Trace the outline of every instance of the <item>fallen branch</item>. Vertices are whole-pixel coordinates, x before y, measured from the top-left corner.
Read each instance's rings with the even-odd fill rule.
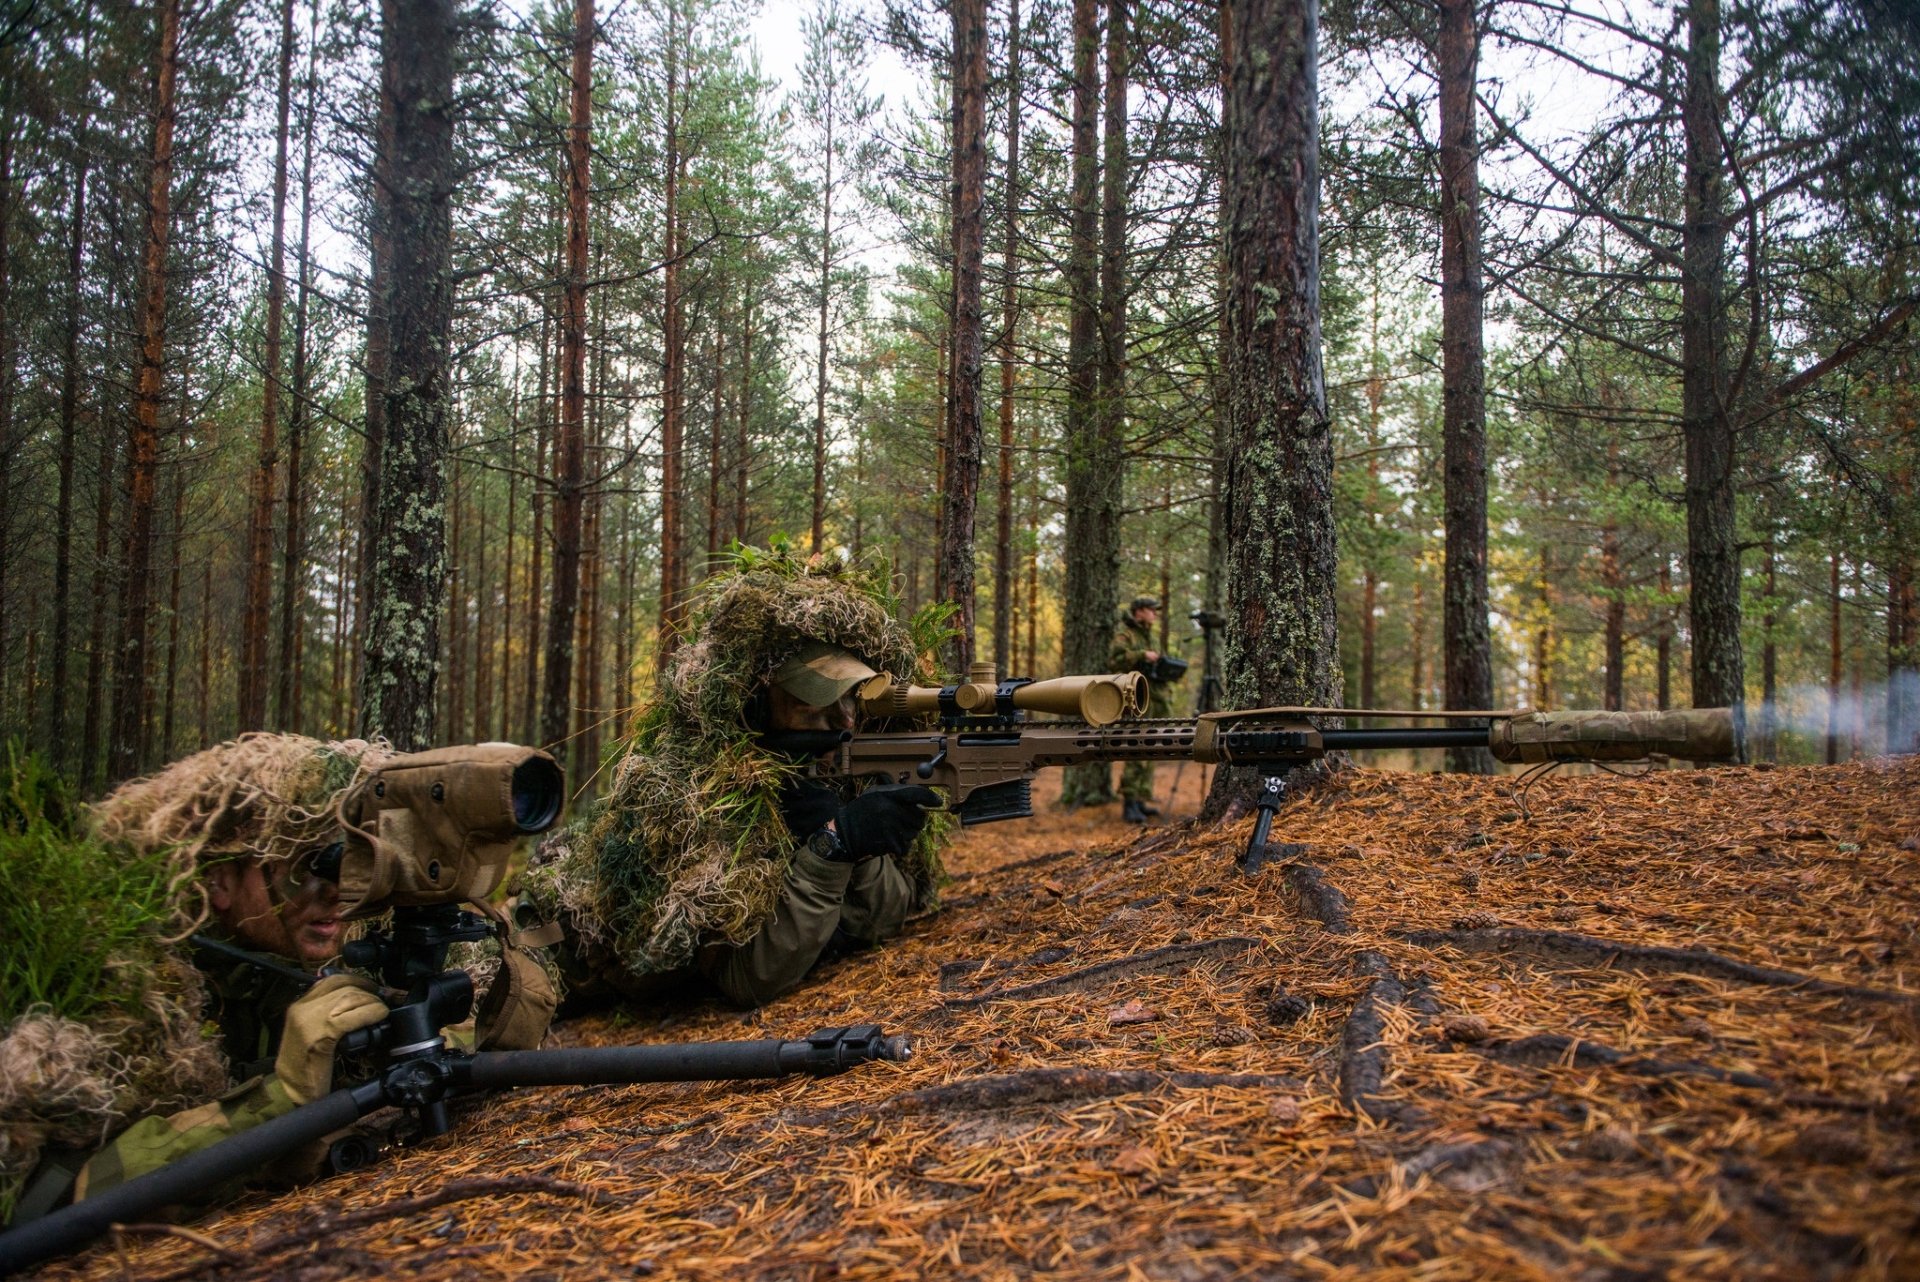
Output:
[[[1708,950],[1625,943],[1569,932],[1515,928],[1438,930],[1394,930],[1393,936],[1424,947],[1448,946],[1472,953],[1518,954],[1547,960],[1607,967],[1623,962],[1632,969],[1693,975],[1865,1001],[1913,1005],[1920,1002],[1920,995],[1843,983],[1794,972],[1749,964]]]
[[[1247,937],[1227,937],[1169,946],[1100,963],[1049,979],[1014,987],[991,990],[977,995],[944,999],[947,1010],[956,1010],[1001,1001],[1027,1001],[1086,990],[1122,977],[1176,973],[1202,962],[1243,952],[1256,946],[1260,941]]]

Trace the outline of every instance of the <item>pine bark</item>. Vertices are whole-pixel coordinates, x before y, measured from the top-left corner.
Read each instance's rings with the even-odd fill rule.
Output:
[[[548,651],[540,740],[551,745],[565,740],[571,732],[570,696],[574,674],[576,618],[580,599],[585,460],[586,286],[589,262],[588,251],[594,0],[575,0],[568,158],[566,269],[561,318],[561,411],[556,453],[553,535],[553,580],[547,620]]]
[[[364,372],[365,398],[358,555],[356,561],[355,625],[363,634],[371,619],[374,553],[379,541],[377,526],[380,514],[384,447],[387,434],[387,395],[391,362],[394,199],[393,195],[396,110],[392,87],[383,69],[380,79],[368,208],[369,264]],[[381,54],[383,66],[398,54],[391,50],[393,0],[382,0]],[[354,666],[352,681],[358,703],[366,678],[366,645],[353,646]]]
[[[822,551],[825,507],[826,415],[830,334],[830,306],[834,186],[833,160],[834,91],[837,86],[830,83],[823,88],[827,96],[824,106],[824,145],[818,290],[816,371],[810,550],[816,554]],[[974,0],[961,0],[962,5],[971,4]]]
[[[1015,359],[1018,323],[1018,286],[1019,174],[1022,111],[1021,58],[1023,40],[1020,0],[1010,0],[1008,36],[1008,99],[1002,294],[1002,328],[999,357],[1000,389],[999,416],[999,447],[995,531],[993,660],[1000,676],[1009,676],[1014,659],[1012,619],[1015,568],[1012,538],[1014,493],[1013,488]]]
[[[361,712],[363,730],[387,735],[400,750],[419,750],[433,743],[440,622],[446,594],[445,466],[452,301],[451,234],[454,123],[453,116],[454,14],[451,0],[391,0],[384,7],[382,77],[393,106],[390,201],[392,215],[390,308],[391,346],[371,588]]]
[[[1224,191],[1230,341],[1225,354],[1231,414],[1225,520],[1229,558],[1224,662],[1226,706],[1329,705],[1340,697],[1341,685],[1335,617],[1335,551],[1332,503],[1333,454],[1321,355],[1318,221],[1317,4],[1312,0],[1231,0],[1235,47],[1225,102],[1226,165]],[[1259,782],[1246,770],[1220,770],[1207,803],[1207,813],[1220,816],[1244,802]]]
[[[667,37],[667,102],[663,156],[664,182],[665,265],[663,284],[663,384],[661,492],[661,565],[656,662],[662,671],[677,647],[681,594],[684,578],[682,555],[684,501],[682,467],[684,384],[684,355],[680,191],[684,158],[681,153],[678,4],[670,4]]]
[[[1098,127],[1100,84],[1097,0],[1074,0],[1071,235],[1066,275],[1069,311],[1066,418],[1063,667],[1067,673],[1099,672],[1105,668],[1118,597],[1119,485],[1123,462],[1116,444],[1102,436],[1108,420],[1100,413],[1098,373],[1101,340],[1097,272],[1100,234]],[[1112,800],[1110,771],[1102,765],[1068,769],[1063,783],[1062,804],[1097,804]]]
[[[1485,434],[1484,287],[1476,111],[1479,34],[1474,0],[1441,0],[1435,53],[1440,87],[1441,131],[1440,173],[1445,565],[1443,595],[1443,643],[1447,709],[1491,708],[1493,700],[1488,576],[1487,475]],[[1480,774],[1493,773],[1492,755],[1484,748],[1449,749],[1449,769]]]
[[[1682,423],[1684,435],[1693,706],[1733,708],[1736,746],[1744,745],[1744,665],[1735,506],[1733,425],[1727,393],[1725,256],[1726,252],[1723,111],[1719,81],[1721,25],[1719,0],[1688,0],[1685,10],[1687,36],[1683,122],[1685,137],[1685,210],[1682,243]]]
[[[62,339],[54,567],[49,752],[56,769],[69,768],[68,667],[71,644],[71,588],[73,525],[73,488],[79,396],[80,362],[78,347],[81,324],[80,287],[86,237],[86,193],[89,176],[89,117],[83,115],[76,127],[76,152],[73,167]],[[90,52],[90,28],[82,50]]]
[[[951,0],[956,118],[953,204],[954,286],[952,435],[947,453],[940,577],[957,610],[952,622],[957,634],[950,662],[955,673],[965,673],[973,658],[976,605],[975,531],[982,452],[984,185],[985,178],[986,0]]]
[[[119,611],[119,640],[115,657],[113,723],[109,738],[108,779],[126,779],[139,771],[147,695],[151,570],[160,406],[164,379],[171,182],[181,0],[163,0],[157,53],[151,162],[149,170],[143,262],[144,286],[140,314],[141,350],[135,381],[134,415],[130,433],[127,481],[127,514]]]
[[[302,129],[298,261],[286,478],[286,524],[282,566],[281,613],[276,720],[282,729],[299,734],[304,726],[305,575],[306,559],[304,448],[307,424],[310,420],[309,315],[312,277],[310,260],[313,164],[316,123],[318,6],[311,12]]]
[[[278,459],[278,414],[282,389],[281,360],[285,302],[285,218],[289,179],[289,147],[292,64],[294,41],[292,0],[283,0],[276,100],[276,135],[268,275],[261,427],[257,460],[252,483],[237,703],[239,729],[243,732],[264,728],[267,714],[273,527]]]

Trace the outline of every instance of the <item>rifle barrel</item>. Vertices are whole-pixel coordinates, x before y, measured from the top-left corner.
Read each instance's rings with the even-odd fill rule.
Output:
[[[149,1221],[162,1207],[199,1204],[214,1191],[284,1155],[354,1123],[380,1103],[378,1082],[357,1088],[336,1090],[319,1100],[233,1136],[171,1164],[0,1234],[0,1276],[11,1274],[76,1249],[106,1232],[113,1224]]]

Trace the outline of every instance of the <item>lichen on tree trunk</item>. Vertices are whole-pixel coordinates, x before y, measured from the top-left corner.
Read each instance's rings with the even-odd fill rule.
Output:
[[[1226,167],[1224,191],[1227,265],[1229,434],[1224,518],[1228,561],[1224,670],[1227,707],[1337,703],[1341,693],[1335,614],[1335,541],[1332,502],[1333,453],[1321,355],[1318,224],[1317,5],[1268,0],[1239,0],[1231,6],[1235,49],[1225,101]],[[1258,782],[1248,770],[1221,770],[1207,802],[1207,814],[1221,816],[1246,798]]]
[[[455,19],[451,0],[412,0],[384,5],[383,82],[394,108],[389,198],[391,216],[390,363],[385,402],[385,430],[369,589],[369,612],[361,712],[362,729],[387,735],[402,751],[424,749],[434,738],[439,624],[446,590],[445,465],[452,295],[450,202],[453,176]]]

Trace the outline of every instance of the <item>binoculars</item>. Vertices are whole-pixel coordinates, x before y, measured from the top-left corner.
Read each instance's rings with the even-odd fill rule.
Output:
[[[518,840],[548,830],[559,818],[565,803],[564,776],[555,758],[541,750],[502,742],[440,749],[397,756],[356,787],[340,807],[347,839],[314,870],[338,884],[342,916],[363,917],[398,908],[484,900],[501,883]]]

